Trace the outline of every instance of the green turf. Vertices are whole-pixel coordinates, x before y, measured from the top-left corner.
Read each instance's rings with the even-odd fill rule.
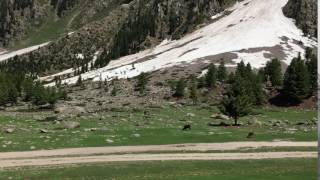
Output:
[[[108,164],[82,165],[70,167],[42,168],[26,168],[15,170],[0,171],[0,179],[7,179],[10,177],[13,179],[17,179],[48,180],[55,179],[59,180],[68,179],[74,179],[78,180],[82,179],[89,180],[97,179],[128,180],[214,180],[298,180],[317,180],[317,159],[278,159],[276,160],[250,160],[228,161],[176,161],[154,162],[112,163]]]
[[[241,141],[264,141],[281,140],[304,141],[316,141],[317,137],[316,126],[299,126],[293,125],[298,122],[302,122],[316,117],[316,111],[284,109],[260,109],[258,114],[240,119],[240,122],[244,123],[251,118],[255,118],[262,122],[267,122],[270,120],[288,120],[291,125],[285,125],[278,127],[271,126],[267,123],[261,127],[257,126],[227,127],[213,127],[206,125],[210,122],[221,122],[210,118],[212,113],[217,112],[217,108],[204,108],[188,106],[180,108],[166,107],[162,109],[151,109],[152,118],[148,120],[143,120],[143,112],[105,112],[96,116],[76,118],[72,120],[81,122],[81,128],[70,130],[58,129],[63,125],[55,124],[48,122],[38,122],[30,115],[11,117],[0,116],[0,126],[2,130],[11,125],[16,127],[16,131],[10,135],[0,130],[0,152],[9,151],[22,151],[29,150],[33,145],[35,149],[50,149],[74,147],[85,147],[131,145],[165,144],[186,143],[199,143]],[[182,131],[181,129],[184,124],[192,124],[192,131]],[[256,134],[251,140],[246,138],[247,134],[252,131]],[[46,129],[50,132],[46,134],[40,134],[40,129]],[[187,117],[186,113],[194,113],[195,117]],[[87,131],[91,128],[97,128],[97,131]],[[295,128],[297,131],[287,131],[291,128]],[[114,141],[113,143],[106,142],[107,139]],[[139,133],[140,137],[134,135]]]

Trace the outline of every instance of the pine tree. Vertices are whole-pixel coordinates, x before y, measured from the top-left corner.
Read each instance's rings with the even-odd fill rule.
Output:
[[[198,101],[198,88],[197,90],[198,86],[197,81],[195,77],[192,77],[191,80],[191,84],[189,88],[190,94],[190,99],[192,99],[194,105],[196,105]]]
[[[235,80],[235,74],[236,73],[232,72],[228,75],[227,83],[230,84],[232,84]]]
[[[254,102],[253,100],[254,105],[261,105],[265,103],[265,100],[266,96],[264,91],[263,90],[263,84],[260,76],[258,75],[260,74],[253,74],[253,76],[250,85],[251,83],[251,88],[252,88],[251,90],[253,94]]]
[[[47,93],[47,97],[45,98],[47,98],[47,102],[52,106],[56,103],[59,98],[59,94],[60,96],[59,92],[58,94],[55,87],[51,87],[50,89],[50,87],[46,89]]]
[[[217,77],[217,73],[216,66],[214,64],[210,64],[209,69],[208,67],[208,71],[205,76],[206,87],[211,88],[213,88],[216,84]]]
[[[235,75],[235,76],[239,76],[244,78],[247,77],[247,69],[245,64],[242,60],[241,62],[237,64],[237,69]]]
[[[119,90],[118,89],[118,79],[116,78],[117,79],[113,79],[111,83],[111,84],[113,87],[113,89],[111,91],[111,96],[117,96]]]
[[[284,95],[291,99],[295,102],[300,102],[309,95],[310,89],[310,77],[308,71],[308,70],[300,55],[299,54],[298,58],[294,58],[289,66],[286,71],[284,78],[284,84],[283,91]]]
[[[111,96],[117,96],[118,92],[118,88],[115,86],[114,86],[111,92]]]
[[[8,98],[8,102],[13,103],[17,103],[18,95],[18,90],[16,89],[17,88],[12,85],[14,84],[7,84],[11,86],[10,88],[9,86]]]
[[[206,87],[206,85],[205,76],[200,76],[202,77],[199,77],[197,81],[198,81],[197,84],[198,84],[198,88],[202,88]]]
[[[227,71],[225,66],[224,61],[221,61],[219,66],[218,69],[217,75],[217,79],[221,82],[225,81],[227,77]]]
[[[30,101],[33,95],[33,82],[31,78],[27,77],[24,81],[22,86],[24,94],[23,100],[27,102]]]
[[[185,92],[186,84],[184,79],[182,78],[176,83],[175,92],[173,96],[176,97],[180,98],[185,96]]]
[[[307,59],[306,64],[308,69],[310,85],[310,94],[315,94],[317,90],[318,84],[318,63],[317,56],[313,54],[314,55],[311,55],[310,59]]]
[[[313,52],[312,48],[308,47],[306,47],[305,52],[305,58],[306,60],[310,60],[313,56],[314,55]]]
[[[253,71],[250,64],[245,65],[242,61],[237,66],[237,68],[234,77],[228,77],[234,79],[229,80],[229,83],[234,84],[235,82],[238,78],[242,78],[241,84],[242,83],[246,92],[246,96],[248,96],[252,105],[261,105],[263,104],[265,99],[265,95],[263,90],[262,81],[260,75],[259,75]]]
[[[259,78],[261,82],[265,83],[266,81],[267,83],[267,76],[265,70],[265,68],[260,68],[257,75],[258,75]]]
[[[136,90],[139,91],[139,92],[141,95],[145,93],[147,84],[148,82],[148,75],[145,73],[141,73],[138,77],[138,79],[136,85]]]
[[[234,125],[238,125],[238,118],[246,115],[251,111],[251,107],[252,103],[251,104],[250,96],[247,95],[247,89],[245,81],[241,76],[236,76],[234,81],[231,85],[222,101],[220,108],[220,111],[226,115],[231,116],[234,120]]]
[[[266,64],[265,71],[265,75],[266,75],[268,80],[270,81],[272,86],[274,87],[278,87],[282,85],[283,78],[282,77],[281,67],[281,63],[277,58],[273,59],[269,62]]]
[[[81,75],[80,74],[76,83],[77,86],[82,86],[82,84],[83,84]]]

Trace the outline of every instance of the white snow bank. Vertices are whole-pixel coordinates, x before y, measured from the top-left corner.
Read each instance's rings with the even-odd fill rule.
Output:
[[[82,74],[82,79],[92,79],[97,81],[101,78],[110,80],[115,77],[122,78],[129,78],[137,76],[142,72],[149,72],[186,63],[191,63],[197,61],[201,58],[228,52],[236,53],[239,57],[234,61],[238,62],[242,60],[251,64],[255,69],[264,66],[269,59],[262,54],[267,53],[271,53],[265,51],[253,53],[239,53],[244,49],[256,48],[273,47],[277,45],[281,46],[287,56],[284,60],[286,63],[290,63],[291,59],[299,53],[304,53],[304,49],[295,42],[301,42],[306,46],[317,46],[316,41],[303,36],[302,31],[296,27],[293,20],[288,18],[283,15],[282,9],[289,0],[244,0],[228,10],[233,12],[215,22],[192,33],[179,40],[173,41],[166,40],[156,47],[136,54],[124,57],[113,61],[106,67],[97,70]],[[74,77],[63,81],[71,84],[76,82],[79,77]],[[141,62],[141,58],[148,57],[148,60]],[[131,68],[133,63],[135,68]]]
[[[37,50],[37,49],[47,45],[51,42],[48,42],[38,45],[33,46],[26,48],[15,51],[10,52],[0,53],[0,61],[3,61],[11,58],[17,55],[21,55]]]

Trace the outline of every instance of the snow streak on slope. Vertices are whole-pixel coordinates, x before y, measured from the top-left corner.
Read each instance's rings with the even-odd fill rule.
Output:
[[[22,49],[15,51],[10,52],[4,51],[6,52],[0,52],[0,61],[3,61],[11,58],[17,55],[21,55],[37,50],[37,49],[47,45],[50,43],[48,42],[38,45],[33,46],[23,49]]]
[[[284,62],[289,63],[299,52],[303,54],[304,50],[302,46],[316,46],[315,40],[304,37],[302,31],[297,28],[292,19],[286,18],[283,14],[282,9],[289,0],[244,0],[233,7],[227,10],[233,12],[231,14],[221,18],[215,22],[190,34],[179,40],[175,41],[165,41],[155,48],[143,51],[139,53],[121,58],[113,61],[106,67],[86,73],[82,75],[82,79],[92,79],[97,81],[101,78],[110,80],[115,77],[122,78],[130,78],[138,75],[142,72],[148,72],[183,64],[199,62],[207,57],[229,52],[235,54],[239,57],[233,60],[236,62],[243,61],[251,64],[254,68],[259,68],[265,65],[265,63],[271,59],[264,54],[273,54],[270,49],[275,48],[279,50],[284,54],[283,57]],[[75,83],[78,77],[65,80],[65,83]],[[249,52],[253,48],[261,48],[259,51]]]

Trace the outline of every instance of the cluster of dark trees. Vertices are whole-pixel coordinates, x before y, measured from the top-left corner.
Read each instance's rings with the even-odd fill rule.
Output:
[[[0,73],[0,105],[15,104],[20,100],[26,102],[30,102],[34,105],[44,105],[48,104],[53,105],[60,99],[66,99],[68,94],[64,91],[55,87],[45,87],[38,81],[34,81],[34,78],[25,75],[21,73],[20,74],[16,74]]]
[[[313,50],[307,47],[304,59],[300,55],[292,60],[292,62],[283,74],[281,62],[277,59],[273,59],[266,64],[266,66],[258,71],[254,70],[249,64],[245,64],[243,61],[238,64],[235,71],[228,74],[223,60],[218,67],[213,64],[209,65],[208,69],[204,76],[197,78],[194,76],[189,77],[188,79],[182,78],[170,84],[173,90],[173,97],[179,98],[188,97],[196,104],[199,98],[199,89],[206,88],[209,90],[213,89],[219,85],[222,85],[226,87],[225,93],[220,105],[221,112],[235,119],[235,125],[238,125],[238,121],[239,117],[249,114],[254,106],[259,106],[267,103],[269,99],[274,97],[269,97],[273,94],[267,93],[276,91],[278,95],[276,97],[285,97],[283,100],[285,104],[292,105],[299,104],[305,99],[315,95],[317,91],[317,56],[311,52]],[[146,87],[148,82],[148,78],[147,74],[143,73],[137,79],[136,88],[141,94],[145,93]]]
[[[300,103],[305,99],[316,94],[317,88],[317,56],[313,54],[311,49],[307,47],[305,59],[304,61],[300,54],[295,58],[294,58],[284,74],[284,76],[281,71],[281,64],[279,60],[275,59],[267,63],[266,67],[262,69],[257,73],[255,73],[251,70],[250,65],[245,66],[242,61],[238,66],[235,74],[229,74],[229,81],[230,85],[221,104],[220,108],[223,113],[235,119],[235,125],[238,125],[238,118],[248,114],[253,106],[262,104],[266,97],[264,87],[278,89],[280,93],[279,97],[285,97],[284,103],[289,104],[296,104]]]
[[[221,83],[227,81],[228,76],[227,71],[225,65],[223,61],[221,61],[219,66],[217,68],[215,64],[210,64],[207,71],[204,76],[202,76],[198,78],[194,76],[190,76],[187,80],[183,78],[174,83],[173,87],[174,91],[173,96],[174,97],[180,98],[188,96],[193,102],[195,104],[198,102],[199,98],[199,89],[203,88],[212,89],[216,87],[218,82]]]

